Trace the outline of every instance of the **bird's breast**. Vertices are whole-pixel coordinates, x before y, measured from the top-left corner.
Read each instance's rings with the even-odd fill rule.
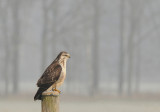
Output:
[[[62,69],[61,75],[60,76],[57,82],[56,83],[57,86],[61,86],[63,83],[65,79],[66,75],[66,69]]]

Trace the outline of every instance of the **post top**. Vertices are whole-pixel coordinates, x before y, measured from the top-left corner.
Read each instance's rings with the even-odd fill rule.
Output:
[[[43,92],[42,95],[43,96],[59,96],[60,93],[57,91],[45,91],[47,92]]]

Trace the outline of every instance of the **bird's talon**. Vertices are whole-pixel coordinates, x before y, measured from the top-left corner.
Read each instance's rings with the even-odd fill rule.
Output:
[[[61,93],[61,91],[57,89],[53,89],[53,91],[57,91],[57,92]]]

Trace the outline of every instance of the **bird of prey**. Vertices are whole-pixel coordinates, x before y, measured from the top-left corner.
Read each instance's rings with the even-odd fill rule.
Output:
[[[59,54],[53,62],[49,65],[40,78],[37,83],[37,85],[39,88],[37,92],[34,97],[34,100],[41,100],[42,96],[42,93],[48,91],[58,91],[60,94],[60,91],[56,88],[60,86],[61,86],[64,81],[64,80],[66,76],[66,63],[68,59],[69,57],[70,59],[70,55],[66,52],[60,52]]]

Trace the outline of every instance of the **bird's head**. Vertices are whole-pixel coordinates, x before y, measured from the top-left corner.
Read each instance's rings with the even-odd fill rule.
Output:
[[[70,54],[66,52],[63,51],[62,53],[61,51],[57,57],[59,60],[68,60],[66,59],[70,58]]]

